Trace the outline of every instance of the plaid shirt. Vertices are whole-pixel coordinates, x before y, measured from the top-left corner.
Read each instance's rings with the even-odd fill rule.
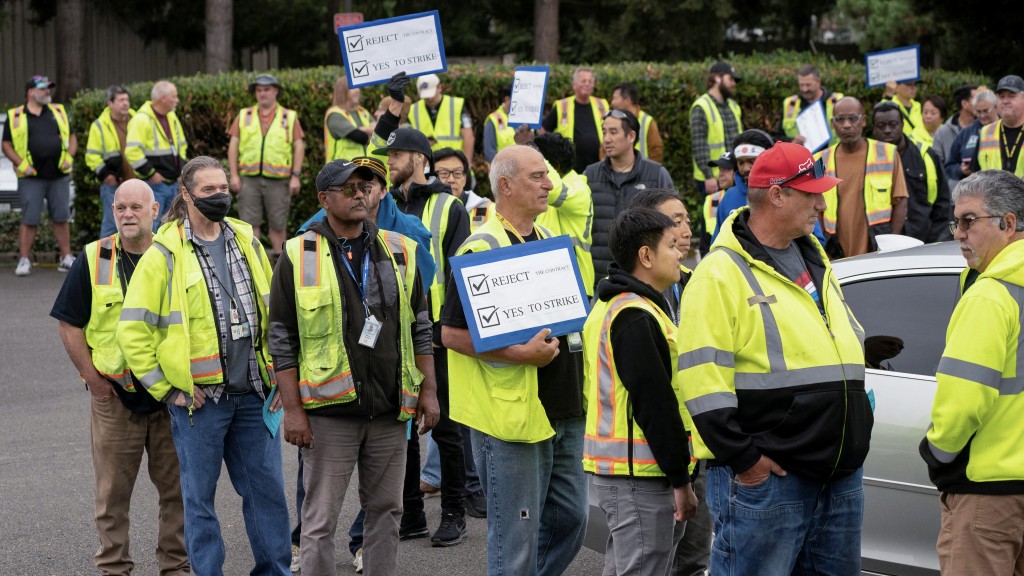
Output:
[[[253,290],[253,281],[245,258],[234,239],[236,235],[232,227],[221,221],[222,234],[224,234],[228,267],[242,308],[251,329],[253,343],[258,340],[259,325]],[[193,243],[206,283],[213,295],[212,306],[217,319],[217,328],[220,345],[222,366],[226,367],[230,359],[226,358],[227,340],[230,331],[230,325],[227,317],[220,282],[216,281],[210,254],[204,245],[195,241],[188,218],[183,220],[185,239]],[[256,357],[255,346],[249,348],[248,369],[249,384],[260,397],[265,400],[262,379]],[[226,387],[225,383],[205,387],[208,395],[217,404]]]
[[[710,148],[708,144],[708,121],[703,110],[698,106],[694,106],[691,111],[690,121],[691,153],[698,168],[707,180],[714,176],[712,169],[707,165],[710,160]],[[725,139],[725,150],[732,150],[734,140],[739,135],[738,122],[727,102],[719,102],[712,96],[706,94],[715,105],[722,120]]]

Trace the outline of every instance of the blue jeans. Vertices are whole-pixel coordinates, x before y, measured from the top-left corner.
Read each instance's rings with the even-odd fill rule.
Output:
[[[473,458],[473,453],[470,430],[465,426],[458,424],[463,440],[465,467],[465,482],[464,491],[468,496],[481,490],[480,480],[478,476]],[[428,432],[427,436],[428,440],[427,458],[421,471],[420,480],[434,487],[441,487],[441,466],[440,451],[432,436],[432,432]]]
[[[730,468],[721,466],[708,468],[707,498],[714,525],[710,572],[716,576],[748,575],[775,576],[804,575],[859,576],[861,572],[861,530],[863,515],[862,469],[851,475],[828,483],[813,482],[791,473],[784,477],[772,475],[760,486],[748,488],[737,483]]]
[[[588,514],[588,494],[586,477],[581,465],[585,417],[552,421],[556,436],[537,443],[505,442],[475,430],[471,431],[476,465],[487,501],[488,545],[488,575],[493,576],[554,576],[562,574],[573,560],[582,546]]]
[[[99,238],[105,238],[117,232],[116,226],[112,212],[112,205],[114,201],[114,197],[117,186],[102,184],[100,186],[100,199],[102,211],[102,218]]]
[[[223,576],[225,548],[215,508],[215,495],[223,461],[226,465],[233,488],[242,498],[243,516],[255,564],[250,575],[290,576],[289,516],[284,492],[280,440],[271,436],[262,418],[263,403],[255,393],[235,395],[225,393],[217,404],[210,398],[202,407],[194,411],[191,424],[187,407],[170,406],[171,428],[179,463],[185,518],[186,546],[193,573],[205,576]]]
[[[159,204],[159,214],[153,225],[154,233],[158,229],[165,214],[169,208],[173,199],[178,191],[178,187],[177,182],[170,182],[164,181],[159,184],[154,184],[147,180],[147,183],[153,191],[155,199]]]

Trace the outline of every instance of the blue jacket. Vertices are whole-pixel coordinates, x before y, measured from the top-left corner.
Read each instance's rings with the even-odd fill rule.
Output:
[[[964,176],[960,169],[963,158],[974,158],[976,154],[979,134],[982,127],[981,123],[976,120],[973,124],[961,130],[951,146],[949,154],[944,163],[944,169],[946,174],[950,181],[950,191],[953,188],[956,182],[964,178]]]
[[[378,227],[384,230],[400,233],[414,240],[417,244],[417,267],[421,278],[425,285],[424,290],[429,290],[430,280],[435,277],[436,266],[430,254],[429,249],[431,235],[419,218],[402,213],[398,208],[391,194],[385,194],[380,204],[376,223]],[[297,236],[302,234],[315,222],[323,220],[326,215],[326,209],[322,209],[303,224],[296,233]]]
[[[717,221],[716,228],[712,236],[712,243],[715,241],[721,229],[722,224],[732,212],[747,205],[749,200],[747,199],[748,191],[746,182],[737,174],[735,179],[736,185],[730,188],[726,191],[717,208]],[[825,244],[825,239],[821,228],[820,223],[816,222],[814,227],[813,234],[818,240],[823,248]]]

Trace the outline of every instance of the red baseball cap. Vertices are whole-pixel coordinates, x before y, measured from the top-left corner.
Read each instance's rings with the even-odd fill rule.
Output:
[[[808,193],[821,194],[837,186],[841,180],[824,173],[824,165],[821,160],[815,161],[809,150],[801,145],[779,141],[771,148],[757,157],[748,178],[748,188],[768,188],[774,185],[788,187]]]

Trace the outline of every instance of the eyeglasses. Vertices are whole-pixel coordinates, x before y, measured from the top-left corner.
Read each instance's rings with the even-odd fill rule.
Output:
[[[342,193],[344,197],[351,198],[355,196],[357,192],[361,192],[364,196],[368,196],[373,190],[372,184],[365,182],[357,184],[349,184],[342,186],[332,186],[323,191],[329,193]]]
[[[837,124],[841,125],[847,123],[855,124],[864,118],[865,114],[854,114],[852,115],[834,116],[833,121]]]
[[[813,174],[813,179],[819,179],[823,177],[825,173],[824,159],[820,158],[806,169],[802,170],[793,176],[786,179],[778,183],[779,186],[785,186],[786,184],[804,176],[808,174]]]
[[[974,112],[976,116],[981,115],[986,115],[992,112],[993,112],[993,107],[988,107],[990,108],[984,109],[975,108]]]
[[[955,218],[949,222],[949,227],[951,234],[955,234],[956,230],[958,229],[965,232],[968,231],[976,220],[984,219],[1001,218],[1004,216],[1000,215],[991,215],[989,216],[979,216],[973,217]]]
[[[451,177],[453,177],[456,179],[461,179],[466,176],[466,172],[463,170],[450,170],[438,169],[436,172],[438,177],[442,180],[446,180]]]

